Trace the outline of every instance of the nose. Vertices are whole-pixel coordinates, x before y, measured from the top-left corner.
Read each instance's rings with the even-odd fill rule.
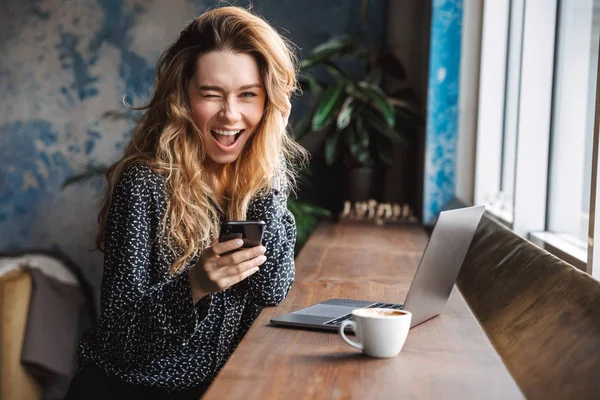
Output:
[[[233,122],[237,121],[242,117],[239,110],[238,105],[235,99],[230,99],[223,102],[223,105],[220,111],[219,116],[224,120],[228,122]]]

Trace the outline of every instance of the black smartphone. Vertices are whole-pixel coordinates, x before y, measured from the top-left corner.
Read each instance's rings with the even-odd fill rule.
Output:
[[[248,248],[261,245],[263,237],[265,226],[266,225],[264,221],[256,220],[258,221],[227,221],[222,224],[219,237],[219,242],[223,242],[239,238],[243,240],[242,248]],[[221,255],[226,255],[238,250],[234,250]]]

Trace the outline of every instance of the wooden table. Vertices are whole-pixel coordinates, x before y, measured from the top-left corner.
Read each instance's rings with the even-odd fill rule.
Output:
[[[380,227],[372,225],[345,222],[337,224],[321,224],[296,259],[296,280],[286,300],[277,307],[265,308],[205,395],[205,399],[349,399],[423,399],[510,399],[524,397],[459,292],[454,288],[443,314],[412,329],[400,355],[391,359],[376,359],[368,358],[344,343],[337,333],[274,327],[269,322],[272,316],[290,312],[327,299],[337,297],[388,302],[403,302],[428,238],[422,228],[414,225]]]

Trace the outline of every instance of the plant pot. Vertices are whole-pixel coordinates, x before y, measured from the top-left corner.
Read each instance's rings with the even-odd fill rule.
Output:
[[[345,168],[343,171],[342,188],[341,192],[343,197],[342,200],[344,201],[348,200],[354,202],[361,201],[365,201],[370,199],[381,200],[384,180],[382,168],[360,167],[358,168]]]

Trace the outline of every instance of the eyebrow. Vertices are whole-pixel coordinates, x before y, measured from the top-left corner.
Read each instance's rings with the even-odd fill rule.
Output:
[[[198,86],[198,90],[211,91],[215,91],[224,92],[224,89],[218,86],[202,85]],[[263,87],[258,83],[255,83],[253,84],[245,85],[240,87],[238,90],[246,90],[254,88],[259,88]]]

